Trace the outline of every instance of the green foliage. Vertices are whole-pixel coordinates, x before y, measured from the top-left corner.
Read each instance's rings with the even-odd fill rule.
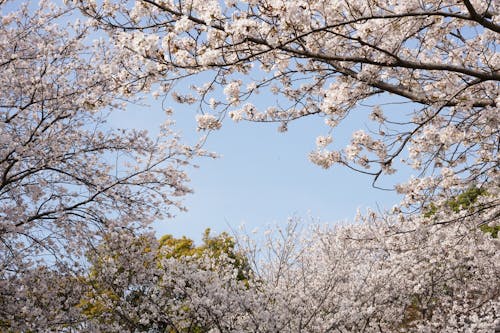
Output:
[[[446,201],[444,209],[449,209],[456,213],[457,213],[461,210],[468,209],[472,208],[472,205],[477,202],[479,197],[487,194],[486,190],[480,188],[474,187],[470,187],[469,189],[453,198],[447,201]],[[428,218],[433,216],[437,213],[439,208],[435,205],[431,204],[423,215]]]
[[[204,232],[202,240],[203,242],[200,246],[195,246],[193,240],[189,239],[184,236],[181,238],[175,238],[171,235],[164,235],[159,240],[160,248],[168,247],[171,250],[166,253],[167,258],[195,257],[205,255],[215,259],[219,258],[223,255],[231,259],[235,268],[238,269],[238,280],[242,281],[248,279],[249,266],[247,258],[241,253],[237,252],[235,240],[228,234],[224,232],[216,236],[211,236],[209,227]]]
[[[477,209],[474,205],[477,201],[480,196],[489,195],[485,189],[476,187],[471,187],[471,188],[451,199],[446,202],[443,208],[451,210],[453,212],[457,213],[462,210],[468,210]],[[500,225],[490,226],[485,224],[479,226],[479,229],[485,233],[489,234],[494,238],[498,238],[498,234],[500,230]],[[423,215],[427,218],[435,216],[439,209],[435,204],[431,204]]]
[[[182,257],[194,256],[194,255],[199,253],[198,249],[194,247],[194,241],[183,236],[181,239],[175,238],[171,235],[163,235],[159,240],[159,247],[163,248],[167,247],[171,249],[165,256],[168,258],[174,258],[178,259]]]
[[[491,226],[485,225],[481,225],[479,229],[485,233],[489,233],[493,238],[498,238],[498,234],[500,230],[500,225]]]
[[[448,202],[448,206],[455,212],[459,212],[460,210],[467,209],[471,208],[472,205],[477,202],[477,199],[481,196],[486,195],[486,192],[483,188],[472,187],[467,190]]]
[[[121,287],[115,288],[114,284],[107,281],[102,284],[101,275],[109,260],[121,262],[123,258],[119,248],[113,249],[113,241],[105,237],[100,247],[104,254],[91,260],[92,266],[85,277],[81,277],[82,281],[88,288],[77,306],[83,315],[90,319],[103,323],[109,323],[116,318],[112,314],[124,299],[133,304],[141,303],[141,286],[136,285],[126,290]],[[165,235],[158,240],[158,251],[152,256],[145,256],[144,266],[156,265],[161,270],[161,258],[171,258],[184,261],[195,260],[203,256],[207,256],[214,259],[217,264],[220,257],[220,265],[227,265],[227,257],[238,272],[236,280],[248,283],[249,264],[245,256],[237,251],[235,240],[225,232],[215,236],[210,236],[210,229],[205,229],[202,245],[196,246],[193,240],[186,237],[176,238],[171,235]],[[146,254],[154,250],[149,238],[139,236],[130,244]],[[204,327],[194,325],[185,332],[199,333],[208,331]],[[118,266],[117,274],[122,274],[125,267]],[[139,325],[139,318],[132,318],[134,325]],[[186,305],[186,309],[180,309],[187,312],[191,310]],[[175,330],[175,332],[184,332],[184,330]],[[211,269],[217,269],[215,264]],[[199,269],[206,269],[204,266]]]

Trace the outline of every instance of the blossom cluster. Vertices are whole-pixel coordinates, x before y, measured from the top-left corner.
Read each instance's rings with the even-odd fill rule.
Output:
[[[220,121],[216,119],[213,115],[209,114],[205,115],[197,115],[196,120],[198,125],[198,129],[201,130],[215,130],[220,129],[221,125]]]

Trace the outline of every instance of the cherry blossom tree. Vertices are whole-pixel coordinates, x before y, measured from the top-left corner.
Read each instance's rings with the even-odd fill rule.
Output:
[[[157,94],[169,92],[175,80],[202,72],[204,80],[194,84],[192,93],[173,91],[173,98],[182,103],[198,103],[201,114],[197,116],[200,129],[212,130],[220,128],[223,117],[230,116],[234,121],[278,122],[283,131],[291,121],[310,116],[323,118],[326,125],[316,141],[317,147],[309,156],[311,161],[326,169],[337,163],[373,176],[374,186],[379,186],[382,176],[391,174],[406,164],[414,168],[419,176],[395,188],[407,197],[402,206],[416,206],[420,209],[433,201],[459,194],[472,186],[498,188],[498,127],[499,70],[498,43],[500,10],[496,1],[398,1],[382,2],[374,0],[342,1],[215,1],[154,1],[105,1],[99,5],[92,1],[77,1],[85,14],[96,19],[100,26],[111,35],[115,44],[136,61],[138,57],[164,66]],[[335,127],[351,114],[365,112],[368,130],[355,130],[349,145],[342,148],[335,145]],[[498,205],[498,199],[493,194],[490,205]],[[149,65],[140,69],[151,74]],[[262,94],[270,104],[264,106]]]
[[[270,239],[269,248],[270,253],[260,270],[267,284],[265,296],[272,297],[266,310],[273,312],[275,328],[270,327],[267,331],[352,332],[493,332],[499,309],[498,265],[491,262],[498,256],[498,243],[492,242],[490,237],[474,228],[474,223],[463,218],[458,228],[451,232],[447,226],[426,223],[418,218],[400,224],[390,218],[382,219],[375,215],[371,217],[364,217],[360,224],[337,227],[315,227],[306,237],[285,231]]]
[[[75,273],[75,269],[71,269],[66,265],[56,264],[49,266],[39,265],[28,269],[24,267],[22,272],[17,272],[6,277],[3,271],[0,283],[0,329],[4,332],[39,332],[70,331],[70,328],[79,328],[85,323],[80,306],[81,299],[89,289]]]
[[[162,127],[159,135],[155,138],[140,130],[116,130],[105,123],[109,112],[119,112],[126,100],[133,100],[135,94],[149,89],[150,78],[130,74],[129,69],[120,66],[120,60],[98,35],[92,35],[95,29],[79,15],[75,8],[58,6],[42,0],[37,8],[28,2],[2,1],[0,7],[2,13],[0,47],[1,89],[0,96],[0,276],[2,280],[21,273],[33,264],[77,261],[99,237],[100,232],[120,228],[141,228],[156,220],[183,208],[178,198],[191,190],[186,187],[187,176],[182,169],[198,151],[196,147],[191,148],[181,144],[167,121]]]

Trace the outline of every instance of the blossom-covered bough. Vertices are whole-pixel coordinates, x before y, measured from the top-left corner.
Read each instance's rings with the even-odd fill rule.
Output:
[[[171,94],[177,102],[190,104],[198,102],[202,114],[197,117],[200,129],[213,130],[220,128],[220,122],[227,114],[235,121],[279,122],[281,130],[286,130],[288,122],[307,116],[322,117],[325,123],[324,135],[318,136],[316,150],[308,155],[311,161],[327,169],[336,163],[373,176],[373,186],[379,186],[381,177],[409,164],[419,176],[395,188],[406,197],[403,206],[411,206],[420,210],[433,202],[457,195],[471,187],[498,189],[498,124],[499,72],[498,39],[500,29],[498,4],[493,1],[361,1],[165,1],[140,1],[106,1],[99,5],[91,1],[77,1],[85,14],[95,18],[117,46],[132,61],[131,66],[145,75],[158,75],[152,64],[164,67],[156,94],[169,93],[175,80],[202,72],[212,74],[212,78],[192,85],[192,93],[175,91]],[[366,113],[367,130],[355,131],[348,147],[334,147],[335,127],[351,114]],[[498,206],[496,194],[491,192],[490,205]],[[264,104],[261,95],[274,103]],[[138,68],[137,62],[142,58],[143,67]]]
[[[499,198],[499,68],[500,7],[496,1],[388,1],[366,0],[344,1],[240,1],[192,0],[94,1],[68,1],[69,6],[78,6],[86,18],[69,33],[55,24],[68,9],[44,3],[38,13],[26,9],[2,17],[1,67],[7,75],[2,76],[1,109],[1,233],[0,328],[17,331],[237,332],[492,332],[500,317]],[[417,175],[395,187],[405,198],[392,212],[365,214],[357,224],[335,227],[317,227],[298,236],[293,227],[270,235],[263,247],[239,241],[253,267],[243,282],[230,257],[208,255],[173,257],[150,235],[138,236],[130,229],[158,218],[158,209],[178,204],[172,198],[186,192],[184,175],[179,168],[194,151],[182,146],[166,126],[165,136],[153,142],[142,132],[117,133],[105,130],[101,115],[119,99],[150,91],[155,96],[170,94],[176,102],[199,105],[198,129],[217,130],[226,115],[236,121],[278,122],[285,131],[289,122],[305,117],[321,117],[326,125],[309,160],[326,169],[337,163],[373,176],[375,186],[387,175],[408,164]],[[354,113],[365,114],[368,130],[355,131],[348,147],[336,147],[335,127]],[[92,268],[76,272],[64,262],[85,251]],[[201,80],[188,91],[175,91],[175,83],[188,76]],[[51,252],[56,259],[52,267],[31,264]],[[87,47],[87,34],[99,28],[102,39]],[[86,239],[105,234],[99,247]],[[110,155],[130,165],[108,163]]]

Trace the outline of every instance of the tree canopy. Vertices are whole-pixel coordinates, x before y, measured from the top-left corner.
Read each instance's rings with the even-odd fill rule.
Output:
[[[177,79],[201,72],[212,72],[212,79],[193,85],[193,93],[174,91],[173,96],[181,103],[198,103],[203,114],[197,117],[201,129],[218,129],[222,118],[227,115],[237,121],[280,122],[283,130],[290,121],[303,117],[314,116],[324,118],[327,133],[363,103],[374,106],[369,117],[374,123],[371,133],[361,130],[353,133],[351,145],[339,150],[332,150],[332,136],[317,136],[318,150],[311,153],[310,160],[325,168],[338,163],[372,175],[375,181],[382,175],[393,173],[400,157],[425,176],[436,172],[435,181],[445,189],[448,182],[484,183],[495,174],[498,131],[497,103],[498,95],[498,10],[496,2],[416,1],[396,1],[385,3],[370,0],[350,1],[195,1],[108,1],[99,6],[92,2],[78,1],[84,13],[98,20],[101,27],[111,34],[113,42],[132,58],[131,65],[142,59],[141,74],[158,75],[157,69],[150,70],[153,64],[162,68],[159,80],[162,84],[157,94],[170,91],[171,83]],[[258,92],[278,95],[272,103],[260,108],[253,102],[259,99]],[[388,94],[394,96],[381,103],[401,103],[396,110],[384,112],[385,107],[373,97]],[[411,186],[427,188],[422,182]],[[401,187],[400,192],[410,191]]]
[[[12,1],[0,1],[3,16],[0,22],[0,193],[0,328],[10,331],[201,332],[491,332],[500,319],[499,178],[499,68],[500,6],[496,1],[450,0],[353,0],[349,1],[219,0],[71,0],[58,5],[42,0],[38,6]],[[158,240],[147,230],[153,221],[184,207],[177,198],[189,192],[184,168],[194,156],[206,155],[200,145],[184,146],[166,121],[156,139],[141,131],[111,129],[105,122],[107,115],[148,94],[196,106],[199,131],[219,130],[227,117],[235,121],[274,122],[285,132],[289,123],[308,116],[325,120],[308,159],[325,169],[337,164],[373,176],[373,186],[379,186],[381,178],[406,166],[413,169],[414,177],[392,187],[405,197],[390,211],[365,213],[353,224],[338,226],[315,226],[298,234],[295,223],[266,235],[260,244],[243,235],[238,242],[224,233],[212,238],[207,231],[202,245],[195,247],[190,239],[166,236]],[[347,147],[337,147],[335,126],[364,111],[368,128],[354,131]],[[193,77],[191,91],[175,90],[175,82]],[[168,115],[176,112],[166,105]]]

